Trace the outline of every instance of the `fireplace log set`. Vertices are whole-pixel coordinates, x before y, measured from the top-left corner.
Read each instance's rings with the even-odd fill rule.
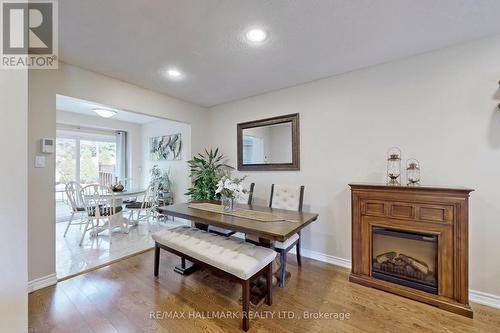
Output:
[[[412,257],[392,251],[377,256],[373,261],[373,269],[409,278],[414,279],[435,285],[436,281],[434,273],[431,271],[426,263]]]

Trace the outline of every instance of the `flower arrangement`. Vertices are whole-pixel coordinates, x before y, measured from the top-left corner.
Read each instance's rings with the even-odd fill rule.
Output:
[[[239,178],[231,178],[230,175],[224,175],[217,184],[216,194],[221,194],[221,199],[222,209],[225,211],[232,211],[234,207],[234,199],[238,199],[242,197],[246,192],[241,184],[245,177]]]
[[[245,177],[239,178],[236,177],[232,178],[226,175],[221,178],[217,184],[216,194],[220,194],[221,196],[234,199],[238,199],[242,197],[246,192],[241,184]]]

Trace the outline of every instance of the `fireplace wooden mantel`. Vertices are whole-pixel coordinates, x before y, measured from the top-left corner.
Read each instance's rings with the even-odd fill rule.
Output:
[[[472,318],[473,314],[468,298],[468,200],[471,189],[462,188],[389,186],[378,184],[348,184],[351,188],[352,222],[352,269],[349,280],[352,282],[379,289],[436,306],[440,308]],[[419,233],[437,236],[437,293],[432,293],[374,277],[372,273],[372,229],[374,228],[387,228],[404,232]]]

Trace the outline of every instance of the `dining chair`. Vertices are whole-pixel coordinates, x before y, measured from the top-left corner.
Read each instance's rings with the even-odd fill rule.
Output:
[[[214,233],[220,235],[228,237],[236,233],[235,231],[215,226],[209,225],[208,228],[208,232]],[[253,200],[253,195],[255,184],[256,183],[251,183],[248,192],[247,191],[248,197],[243,199],[245,200],[243,201],[236,201],[239,203],[251,205]]]
[[[124,205],[130,212],[128,223],[130,226],[130,222],[135,222],[131,225],[137,225],[141,220],[146,220],[148,224],[148,231],[151,231],[151,223],[150,221],[152,217],[154,218],[156,210],[158,206],[159,183],[153,183],[148,186],[146,191],[141,200],[131,203]],[[134,220],[134,212],[137,212],[137,216]],[[141,213],[145,213],[145,215],[141,216]]]
[[[123,185],[125,190],[130,190],[134,187],[135,181],[131,178],[123,178],[121,181],[122,185]],[[137,201],[137,197],[131,197],[123,200],[123,203],[124,205],[133,203]]]
[[[81,189],[81,196],[82,196],[87,217],[87,221],[83,233],[82,233],[79,245],[81,246],[86,233],[90,232],[92,237],[105,229],[104,226],[99,226],[100,220],[107,220],[107,225],[109,232],[109,240],[111,245],[112,229],[118,225],[113,225],[113,221],[122,213],[122,206],[118,204],[114,194],[108,186],[96,184],[86,186]],[[119,226],[123,227],[123,223]]]
[[[68,230],[71,225],[79,225],[81,231],[81,226],[85,224],[84,218],[85,216],[85,209],[83,199],[81,195],[81,187],[79,183],[73,181],[69,181],[65,186],[65,191],[67,199],[71,208],[71,215],[66,227],[63,237],[66,237]],[[79,219],[74,220],[75,215],[79,215]]]
[[[269,207],[273,208],[291,210],[295,210],[302,213],[303,206],[304,186],[283,185],[279,184],[272,184]],[[274,247],[276,251],[280,253],[280,273],[279,284],[282,289],[285,285],[286,261],[287,254],[295,245],[296,249],[297,264],[301,267],[300,238],[300,231],[293,235],[283,242],[277,241],[274,242]]]

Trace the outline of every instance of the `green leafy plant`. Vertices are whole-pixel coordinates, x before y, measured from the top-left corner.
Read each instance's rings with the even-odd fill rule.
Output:
[[[167,170],[162,170],[158,165],[154,165],[150,171],[150,182],[153,183],[158,183],[159,185],[159,189],[166,192],[171,192],[172,182],[170,174],[170,170],[166,171]]]
[[[193,186],[184,194],[191,197],[192,200],[215,200],[220,198],[220,194],[216,194],[217,184],[223,175],[225,169],[231,169],[231,167],[224,163],[225,158],[224,154],[220,154],[218,149],[208,151],[206,148],[204,154],[200,153],[187,162],[190,168],[191,176]]]

